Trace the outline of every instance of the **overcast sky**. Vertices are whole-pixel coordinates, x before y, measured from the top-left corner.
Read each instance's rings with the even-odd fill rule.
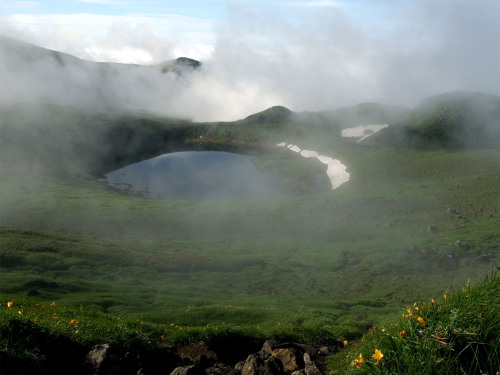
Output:
[[[275,28],[271,33],[259,28],[264,23],[276,21],[277,25],[285,21],[303,28],[315,23],[314,18],[325,11],[340,11],[354,23],[370,32],[389,29],[407,11],[405,3],[412,3],[408,0],[392,1],[356,0],[344,1],[322,0],[311,1],[291,0],[249,0],[237,1],[215,0],[145,0],[141,1],[125,0],[76,0],[22,1],[2,0],[0,4],[0,12],[5,29],[11,28],[10,32],[16,32],[19,38],[48,48],[61,50],[83,58],[101,61],[136,63],[154,63],[175,56],[186,55],[201,60],[209,58],[213,52],[220,36],[230,36],[236,30],[231,30],[234,13],[241,10],[252,18],[253,30],[246,30],[245,34],[253,34],[257,49],[262,38],[272,43],[281,34],[285,37],[291,30]]]
[[[415,106],[427,96],[454,90],[484,91],[500,95],[500,1],[496,0],[255,0],[230,1],[218,0],[78,0],[22,1],[0,0],[0,33],[89,60],[147,64],[152,64],[182,56],[198,59],[204,62],[205,74],[191,90],[182,92],[187,102],[195,97],[204,109],[198,119],[230,119],[239,118],[274,105],[284,105],[295,111],[331,109],[368,101]]]

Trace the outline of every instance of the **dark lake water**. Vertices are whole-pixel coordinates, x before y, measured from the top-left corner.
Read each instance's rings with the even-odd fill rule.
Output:
[[[278,190],[274,184],[273,178],[258,170],[252,162],[250,156],[226,152],[214,151],[187,151],[166,154],[121,168],[105,175],[106,180],[111,185],[123,189],[128,189],[139,193],[146,198],[157,199],[177,199],[195,201],[243,198],[266,197],[278,195]]]

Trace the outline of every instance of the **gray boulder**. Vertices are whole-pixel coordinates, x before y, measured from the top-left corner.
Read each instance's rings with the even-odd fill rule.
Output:
[[[102,344],[98,345],[95,345],[87,355],[84,362],[84,368],[94,374],[116,374],[120,372],[120,360],[119,356],[114,353],[110,344]]]
[[[284,374],[283,365],[281,361],[274,357],[270,354],[266,352],[261,351],[256,353],[255,353],[248,356],[245,362],[242,370],[241,375],[279,375]]]
[[[217,354],[208,347],[204,342],[200,341],[180,348],[178,349],[178,353],[181,359],[185,361],[188,361],[200,367],[207,367],[212,364],[216,362],[218,358]]]

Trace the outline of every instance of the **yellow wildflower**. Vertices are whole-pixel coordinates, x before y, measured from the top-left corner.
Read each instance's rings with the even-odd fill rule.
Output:
[[[7,306],[8,308],[12,308],[14,302],[13,301],[9,301],[8,303],[7,301]]]
[[[78,325],[78,321],[74,319],[73,318],[70,322],[70,325]]]
[[[361,366],[361,364],[365,363],[365,361],[361,353],[359,354],[359,358],[354,360],[351,364],[351,365],[357,367],[355,368],[360,368]]]
[[[347,346],[348,342],[349,341],[345,340],[343,342],[345,348]]]
[[[377,364],[384,356],[380,350],[379,349],[375,349],[375,353],[372,356],[373,359],[377,361]]]
[[[400,333],[401,336],[407,335],[408,334],[404,331],[406,330],[402,330]]]
[[[51,307],[55,307],[56,305],[55,301],[54,303],[53,301],[51,304]]]
[[[417,316],[417,320],[423,325],[427,324],[426,323],[423,318],[419,316],[418,318]]]

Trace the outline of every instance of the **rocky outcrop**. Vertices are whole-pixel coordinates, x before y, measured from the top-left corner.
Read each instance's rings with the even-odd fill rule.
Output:
[[[282,362],[284,372],[289,374],[297,370],[304,368],[304,359],[303,359],[305,351],[303,347],[298,344],[292,343],[278,343],[274,341],[266,341],[263,346],[262,351],[270,354]]]
[[[120,370],[120,359],[118,355],[113,352],[111,345],[107,344],[100,345],[95,345],[92,349],[87,355],[85,360],[83,366],[86,370],[94,374],[99,374],[118,373]]]
[[[40,345],[40,350],[44,355],[43,360],[30,367],[30,363],[11,362],[7,357],[0,356],[0,373],[5,374],[23,373],[38,374],[76,374],[109,375],[122,374],[145,375],[157,374],[166,375],[321,375],[325,364],[325,357],[335,353],[344,347],[343,341],[329,337],[316,337],[308,344],[285,341],[265,341],[255,337],[237,336],[216,337],[206,342],[200,341],[181,346],[164,341],[156,345],[146,345],[140,342],[130,342],[125,346],[115,343],[103,343],[90,347],[81,344],[75,345],[68,341],[59,342],[55,339],[51,341],[50,349]]]
[[[26,371],[12,363],[2,363],[2,373],[61,373],[105,375],[124,374],[147,375],[152,374],[181,375],[321,375],[325,356],[334,353],[343,347],[342,341],[326,337],[317,337],[310,345],[292,342],[264,341],[247,337],[229,337],[207,343],[201,341],[178,347],[174,344],[164,342],[156,346],[130,345],[125,348],[116,344],[104,343],[92,347],[92,348],[65,346],[60,345],[56,351],[45,357],[43,365]]]
[[[283,369],[283,365],[281,361],[267,352],[261,351],[256,353],[249,355],[245,362],[241,371],[241,375],[279,375],[284,373]]]
[[[109,344],[101,344],[93,347],[86,356],[79,371],[74,373],[93,374],[104,374],[108,375],[113,374],[135,374],[139,375],[156,374],[168,374],[178,370],[177,374],[197,374],[206,372],[194,372],[187,367],[196,367],[192,364],[186,365],[184,369],[180,368],[182,361],[181,357],[169,347],[163,345],[154,351],[140,351],[142,350],[122,352],[114,348]]]
[[[172,371],[170,375],[205,375],[205,372],[201,369],[197,367],[194,365],[191,365],[187,366],[180,366],[176,368]]]
[[[203,342],[196,342],[198,343],[193,343],[178,349],[178,353],[181,359],[185,362],[189,362],[199,367],[206,367],[210,365],[213,365],[218,358],[217,354],[213,351]]]

